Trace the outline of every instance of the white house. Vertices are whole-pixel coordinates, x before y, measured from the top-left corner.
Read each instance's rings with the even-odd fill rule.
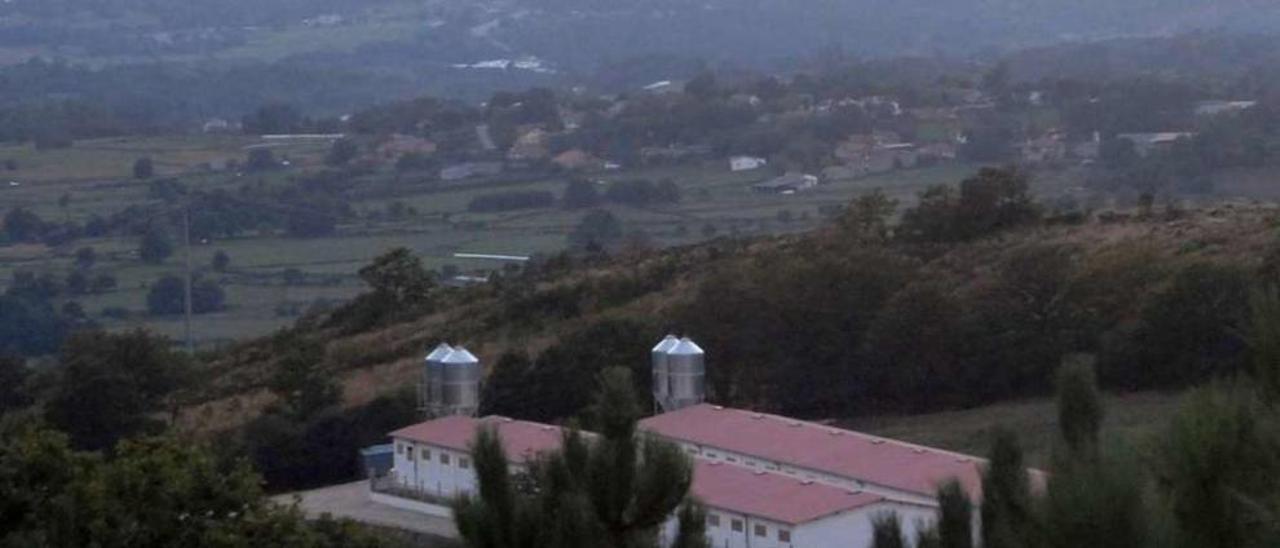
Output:
[[[871,538],[872,521],[882,514],[897,513],[907,538],[913,539],[920,528],[934,523],[936,510],[932,504],[894,499],[872,490],[837,485],[798,476],[785,470],[757,468],[710,451],[696,455],[691,493],[707,506],[707,535],[714,548],[824,548],[830,546],[856,545]],[[391,433],[394,447],[393,468],[389,476],[393,489],[375,489],[372,496],[379,502],[441,516],[449,515],[448,499],[477,493],[476,477],[468,449],[479,427],[495,427],[514,468],[518,470],[535,455],[558,448],[563,436],[559,427],[499,417],[476,418],[452,416],[413,425]],[[673,538],[678,524],[674,517],[661,530],[664,540]]]
[[[517,467],[537,454],[559,448],[563,432],[557,427],[499,417],[475,418],[463,416],[450,416],[409,426],[390,433],[394,446],[393,467],[389,477],[394,486],[406,494],[428,499],[446,499],[475,492],[476,480],[469,453],[469,446],[480,427],[493,426],[501,439],[508,456]]]
[[[767,165],[767,160],[763,158],[748,156],[735,156],[730,158],[730,168],[732,172],[748,171],[758,169]]]
[[[895,501],[868,492],[846,489],[806,480],[798,480],[778,473],[755,470],[718,461],[697,459],[692,492],[707,508],[706,534],[713,548],[819,548],[866,545],[872,537],[873,520],[882,514],[897,513],[907,539],[915,539],[918,529],[934,524],[937,510],[929,506]],[[677,525],[673,520],[663,529],[664,540],[674,536]]]

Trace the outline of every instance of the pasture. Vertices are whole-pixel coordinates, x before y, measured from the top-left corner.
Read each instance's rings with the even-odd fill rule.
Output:
[[[492,213],[468,213],[467,204],[477,196],[493,192],[541,190],[561,195],[569,176],[552,176],[514,181],[480,179],[444,184],[424,176],[397,175],[386,165],[378,173],[352,180],[352,206],[357,218],[345,220],[331,237],[302,239],[271,233],[247,233],[234,238],[193,242],[191,254],[197,276],[217,281],[227,293],[227,310],[197,317],[192,327],[198,343],[206,347],[261,334],[289,324],[309,307],[347,300],[363,290],[356,272],[377,255],[404,246],[419,254],[428,268],[454,267],[464,272],[494,268],[492,263],[454,259],[457,252],[520,254],[552,253],[565,248],[568,235],[586,212],[555,207]],[[233,190],[247,184],[284,184],[297,175],[320,168],[329,143],[309,141],[272,144],[277,158],[288,158],[292,166],[279,172],[248,174],[209,168],[243,160],[249,147],[262,144],[257,138],[237,134],[111,139],[77,142],[72,148],[40,151],[30,147],[0,147],[0,161],[13,158],[18,166],[6,176],[19,184],[0,186],[0,209],[27,207],[48,221],[79,221],[120,212],[129,206],[155,203],[150,182],[133,178],[132,163],[139,157],[153,158],[158,177],[173,178],[189,188]],[[928,185],[956,182],[973,171],[970,166],[950,165],[895,172],[853,181],[834,181],[791,196],[754,193],[749,185],[776,175],[765,170],[733,173],[717,162],[595,174],[602,191],[609,183],[626,179],[673,180],[682,191],[680,203],[642,208],[605,204],[623,223],[625,231],[658,246],[686,244],[714,237],[790,232],[813,228],[823,221],[822,211],[843,205],[855,196],[879,188],[905,204]],[[162,276],[182,273],[184,253],[179,245],[163,264],[151,265],[138,260],[138,237],[114,236],[80,240],[54,249],[36,245],[0,247],[0,280],[9,281],[15,271],[48,272],[60,280],[75,270],[75,250],[92,246],[99,259],[90,272],[115,276],[118,287],[103,293],[73,297],[92,319],[109,328],[147,327],[175,337],[182,335],[183,319],[146,315],[147,288]],[[231,258],[229,269],[214,273],[210,261],[219,250]],[[410,215],[385,215],[396,202],[413,209]]]

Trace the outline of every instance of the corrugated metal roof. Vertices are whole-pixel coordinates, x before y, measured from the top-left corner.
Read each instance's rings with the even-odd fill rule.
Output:
[[[775,473],[759,472],[744,467],[699,459],[695,467],[692,494],[709,507],[736,512],[792,525],[799,525],[844,512],[874,505],[885,501],[884,497],[870,493],[853,491],[819,483],[802,481]]]
[[[390,433],[391,438],[429,444],[459,451],[468,451],[480,426],[491,426],[496,428],[509,459],[516,462],[521,462],[541,453],[559,448],[562,440],[562,430],[558,427],[500,417],[488,417],[481,419],[462,416],[450,416],[409,426]]]
[[[639,428],[668,438],[717,448],[774,462],[853,479],[906,492],[933,497],[939,484],[951,478],[957,479],[972,496],[980,496],[980,470],[984,459],[777,416],[702,404],[645,419]]]

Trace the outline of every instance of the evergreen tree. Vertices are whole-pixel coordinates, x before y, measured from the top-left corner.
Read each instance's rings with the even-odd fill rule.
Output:
[[[471,449],[479,486],[479,497],[461,497],[455,504],[455,518],[462,538],[470,548],[501,548],[515,546],[537,548],[631,548],[656,546],[658,528],[675,514],[681,523],[676,538],[682,547],[694,546],[704,525],[702,512],[685,499],[692,481],[692,463],[676,445],[640,437],[635,428],[641,409],[629,370],[615,367],[602,373],[592,421],[600,435],[589,437],[572,430],[566,435],[561,449],[530,464],[524,483],[512,475],[498,435],[492,431],[479,431]]]
[[[1251,316],[1250,343],[1250,367],[1249,372],[1255,386],[1266,403],[1273,405],[1280,402],[1280,294],[1274,286],[1253,292],[1250,299]]]
[[[1057,376],[1057,401],[1059,428],[1067,449],[1076,456],[1081,456],[1097,448],[1099,432],[1104,416],[1104,411],[1097,385],[1096,375],[1093,367],[1094,359],[1092,355],[1075,355],[1065,358]]]
[[[983,548],[1025,548],[1032,544],[1031,532],[1034,528],[1028,476],[1024,466],[1022,451],[1015,433],[999,427],[994,431],[992,447],[989,462],[982,474],[981,532]]]
[[[902,534],[900,519],[896,513],[886,513],[874,517],[872,521],[873,531],[871,548],[907,548],[907,543]]]
[[[972,504],[962,485],[958,481],[952,480],[945,483],[938,489],[939,517],[937,524],[938,547],[943,548],[973,548],[973,511]]]

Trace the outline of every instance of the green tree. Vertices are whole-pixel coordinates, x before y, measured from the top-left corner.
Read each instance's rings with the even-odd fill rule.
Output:
[[[1250,367],[1249,374],[1264,401],[1273,406],[1280,403],[1280,293],[1273,285],[1253,292],[1250,298],[1251,319],[1249,334]]]
[[[386,545],[350,522],[325,518],[310,524],[296,508],[282,507],[268,500],[260,488],[261,479],[244,463],[223,463],[204,445],[170,437],[132,441],[119,444],[111,457],[72,451],[65,436],[29,422],[0,424],[0,537],[0,546],[66,548],[93,546],[104,548],[163,548],[177,546],[198,546],[310,548],[375,548]]]
[[[96,250],[92,247],[86,246],[78,249],[75,254],[75,263],[78,269],[89,270],[96,264],[97,258]]]
[[[143,157],[135,160],[132,170],[134,178],[142,180],[151,178],[155,174],[154,164],[151,158],[147,157]]]
[[[378,257],[369,265],[361,269],[358,274],[373,290],[374,294],[388,304],[392,305],[416,307],[429,303],[430,292],[435,286],[435,281],[432,273],[423,267],[421,260],[406,248],[400,247],[392,250]]]
[[[154,315],[175,315],[185,313],[185,282],[181,276],[170,275],[162,278],[151,285],[146,298],[148,312]],[[192,313],[197,314],[205,314],[219,311],[225,308],[226,293],[216,281],[197,278],[192,281]]]
[[[1184,546],[1202,548],[1240,548],[1274,546],[1280,539],[1276,516],[1280,508],[1276,498],[1280,490],[1280,422],[1273,411],[1265,408],[1252,390],[1236,386],[1212,386],[1194,391],[1157,444],[1155,470],[1163,494],[1172,510]]]
[[[576,248],[585,248],[593,246],[607,247],[617,243],[623,238],[624,233],[622,224],[617,217],[607,210],[594,210],[583,216],[569,236],[569,243]]]
[[[21,242],[29,242],[38,241],[44,234],[47,229],[47,225],[39,216],[27,209],[19,207],[14,207],[7,212],[3,220],[3,232],[10,241]]]
[[[142,261],[151,264],[159,264],[171,256],[173,252],[173,244],[167,234],[163,231],[157,228],[153,228],[145,233],[139,245],[138,253]]]
[[[888,197],[881,189],[877,188],[854,199],[838,221],[840,225],[861,241],[885,241],[889,235],[889,221],[897,209],[898,201]]]
[[[59,357],[59,380],[45,408],[45,416],[50,423],[70,435],[76,447],[95,450],[108,448],[124,437],[154,432],[161,426],[155,415],[172,407],[177,391],[186,384],[188,359],[172,350],[170,341],[139,330],[120,334],[111,334],[96,331],[76,333],[67,340]]]
[[[872,521],[872,539],[871,548],[907,548],[908,545],[903,535],[899,516],[895,513],[890,512],[875,516]]]
[[[341,389],[327,365],[324,347],[317,342],[292,338],[275,345],[283,353],[269,382],[270,389],[281,401],[285,413],[296,420],[305,420],[325,409],[337,405],[341,400]]]
[[[464,542],[472,548],[496,548],[514,546],[559,548],[590,547],[620,548],[654,546],[656,529],[677,512],[681,522],[681,531],[704,527],[700,511],[680,511],[692,481],[692,463],[676,445],[640,436],[635,429],[641,408],[629,370],[617,368],[603,372],[592,418],[600,437],[588,439],[574,431],[566,435],[562,448],[532,464],[526,488],[518,487],[497,434],[489,429],[479,432],[471,449],[479,486],[479,497],[464,497],[455,502],[455,519]],[[691,533],[678,533],[676,538],[687,538]]]
[[[26,384],[31,372],[22,358],[15,355],[0,353],[0,417],[8,412],[24,408],[33,401],[29,393],[30,388]]]
[[[325,159],[326,163],[331,166],[342,166],[346,165],[358,157],[360,152],[359,147],[354,141],[348,138],[335,140]]]
[[[938,548],[973,548],[973,506],[968,495],[959,481],[951,480],[943,484],[938,490],[939,518],[937,524]]]
[[[1077,458],[1084,457],[1097,448],[1099,433],[1104,416],[1104,411],[1093,365],[1095,359],[1090,355],[1077,354],[1065,358],[1057,376],[1057,396],[1058,420],[1061,436],[1068,450]]]
[[[229,266],[231,262],[230,256],[223,250],[216,251],[211,260],[211,268],[216,272],[225,272]]]
[[[1028,476],[1023,461],[1022,451],[1015,433],[1000,427],[993,432],[991,454],[987,465],[982,472],[982,488],[983,498],[980,511],[982,544],[983,548],[1023,548],[1034,545],[1034,522]]]
[[[270,149],[262,148],[254,148],[248,152],[247,158],[246,169],[251,172],[257,172],[273,170],[281,166]]]

